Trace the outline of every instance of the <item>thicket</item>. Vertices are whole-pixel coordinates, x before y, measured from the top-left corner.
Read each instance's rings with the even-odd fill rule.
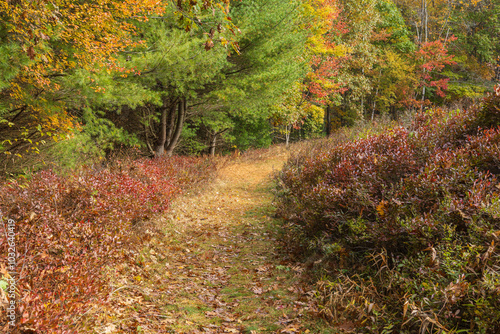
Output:
[[[131,267],[143,265],[139,252],[143,241],[151,236],[137,231],[137,225],[168,209],[172,199],[182,191],[208,181],[214,173],[216,166],[214,160],[173,156],[165,159],[118,159],[106,168],[85,168],[64,176],[48,170],[34,174],[30,179],[4,182],[0,185],[0,213],[3,219],[0,231],[4,235],[7,217],[15,221],[15,244],[17,255],[17,299],[16,329],[10,326],[9,330],[32,330],[38,333],[71,333],[92,330],[81,328],[80,318],[91,309],[107,303],[111,291],[105,275],[105,268],[125,263]],[[0,254],[8,254],[8,244],[6,238],[0,238]],[[2,281],[10,276],[2,266]],[[0,319],[0,328],[7,325],[4,319]]]
[[[278,179],[279,208],[284,219],[285,246],[294,251],[311,255],[310,263],[326,277],[320,281],[318,291],[323,315],[338,325],[349,325],[358,328],[359,332],[374,333],[456,332],[497,333],[500,329],[500,253],[497,246],[500,233],[500,85],[494,93],[486,97],[480,105],[466,110],[449,111],[437,108],[416,115],[408,125],[393,126],[384,131],[353,140],[330,140],[295,155],[286,164]]]

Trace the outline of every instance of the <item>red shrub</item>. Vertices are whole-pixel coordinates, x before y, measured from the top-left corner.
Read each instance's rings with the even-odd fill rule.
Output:
[[[417,115],[408,131],[400,128],[366,139],[334,145],[321,151],[317,157],[295,157],[286,164],[279,178],[279,208],[286,221],[283,240],[290,241],[288,246],[319,253],[322,257],[321,262],[333,279],[326,284],[333,292],[324,297],[325,315],[357,324],[359,332],[380,332],[389,327],[398,332],[419,332],[431,317],[442,331],[498,332],[500,317],[498,313],[500,285],[497,281],[500,255],[496,246],[500,228],[500,126],[500,85],[496,94],[487,96],[482,105],[462,112],[447,112],[439,109]],[[380,314],[365,310],[368,304]],[[347,307],[339,309],[343,298]],[[335,279],[335,274],[341,272],[341,279]]]
[[[344,244],[357,247],[361,244],[372,249],[391,248],[406,249],[409,243],[424,244],[443,236],[438,224],[445,214],[447,203],[463,203],[463,207],[455,209],[469,212],[480,209],[471,209],[467,201],[469,189],[478,183],[491,182],[495,178],[491,175],[500,173],[499,130],[481,131],[484,115],[494,109],[491,102],[485,102],[482,107],[460,112],[449,112],[439,109],[416,115],[409,130],[398,127],[384,133],[360,140],[338,144],[311,158],[297,157],[287,163],[280,176],[283,195],[281,205],[283,215],[291,218],[308,238],[322,236],[332,241],[339,240]]]
[[[99,171],[88,168],[64,178],[50,171],[45,171],[35,174],[29,182],[14,182],[0,186],[0,209],[4,217],[12,218],[16,223],[17,267],[21,270],[17,287],[20,291],[18,314],[20,326],[30,326],[41,332],[61,333],[74,332],[77,319],[95,303],[104,303],[108,292],[102,267],[125,261],[134,262],[136,244],[131,242],[132,231],[131,227],[134,222],[150,218],[168,209],[172,198],[185,188],[207,180],[215,170],[213,162],[198,158],[171,157],[167,159],[139,160],[115,163],[112,168]],[[6,254],[8,246],[5,239],[0,238],[0,254]]]
[[[316,160],[312,159],[305,161],[302,166],[285,167],[281,177],[287,187],[287,192],[297,205],[293,210],[299,220],[306,225],[305,232],[313,235],[319,232],[327,232],[339,236],[339,232],[349,220],[354,219],[376,220],[376,209],[391,185],[417,170],[412,144],[408,141],[408,131],[403,128],[396,128],[384,134],[352,142],[348,142],[334,147]]]

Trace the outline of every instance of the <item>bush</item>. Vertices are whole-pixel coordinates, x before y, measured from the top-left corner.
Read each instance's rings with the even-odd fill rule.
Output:
[[[325,145],[313,156],[303,153],[291,158],[278,177],[279,209],[285,219],[284,232],[289,247],[300,253],[322,253],[321,269],[330,275],[331,280],[320,284],[326,316],[336,321],[353,321],[360,330],[368,332],[396,330],[400,332],[413,332],[417,330],[448,331],[472,329],[476,332],[494,333],[500,329],[500,315],[496,311],[500,306],[500,255],[495,246],[500,230],[500,147],[500,87],[497,93],[486,97],[480,106],[461,112],[438,109],[417,115],[407,128],[397,126],[382,133],[356,140]],[[342,291],[352,291],[341,296]]]
[[[125,262],[135,266],[139,241],[148,236],[136,236],[133,231],[133,225],[167,210],[174,196],[178,195],[182,190],[208,180],[215,170],[214,161],[200,158],[170,157],[171,158],[149,160],[145,159],[116,161],[109,167],[100,169],[86,168],[67,176],[61,176],[49,170],[37,173],[28,181],[13,181],[0,186],[0,208],[3,218],[8,217],[14,220],[16,229],[17,267],[20,271],[17,286],[19,290],[17,319],[20,328],[31,328],[40,333],[58,333],[77,332],[78,318],[93,306],[105,303],[110,292],[103,271],[105,267]],[[8,254],[8,245],[3,237],[0,242],[0,254]]]

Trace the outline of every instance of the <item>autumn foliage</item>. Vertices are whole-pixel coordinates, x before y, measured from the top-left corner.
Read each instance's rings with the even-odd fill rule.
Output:
[[[286,232],[296,250],[321,254],[323,267],[340,280],[322,286],[326,316],[335,321],[354,321],[357,327],[368,332],[384,328],[384,323],[389,321],[395,329],[413,331],[433,325],[445,330],[473,328],[491,333],[499,329],[498,300],[498,252],[496,247],[500,229],[499,211],[500,137],[499,117],[500,95],[498,91],[486,97],[480,106],[461,111],[431,110],[417,115],[409,125],[393,127],[381,133],[356,140],[327,144],[321,149],[308,151],[291,158],[280,175],[281,213],[286,219]],[[339,296],[351,286],[362,287],[367,294],[348,294]]]
[[[29,181],[15,181],[1,184],[0,209],[3,216],[15,220],[16,246],[18,250],[17,266],[20,272],[18,278],[18,311],[16,324],[19,330],[29,328],[41,333],[75,333],[83,330],[79,321],[84,313],[92,308],[106,303],[110,290],[105,273],[106,266],[114,266],[122,262],[132,266],[141,265],[138,252],[142,240],[148,236],[134,232],[135,226],[142,221],[152,218],[168,209],[172,199],[186,189],[205,182],[212,176],[215,166],[212,161],[201,158],[171,157],[167,159],[148,160],[144,159],[115,161],[109,168],[86,168],[67,176],[61,176],[49,170],[36,173]],[[0,254],[6,254],[8,245],[3,237],[0,242]],[[4,277],[7,272],[2,268]]]
[[[308,2],[311,11],[310,16],[314,18],[307,28],[311,34],[308,39],[307,48],[311,55],[310,65],[311,69],[306,77],[307,95],[310,100],[323,105],[327,105],[334,94],[344,92],[346,89],[341,81],[340,83],[337,78],[342,64],[342,60],[346,55],[346,48],[339,41],[341,36],[347,32],[346,23],[340,16],[341,12],[341,8],[337,2],[331,0],[325,1],[316,0]]]
[[[113,75],[117,78],[140,75],[152,68],[132,66],[123,59],[126,52],[139,53],[149,46],[139,25],[145,25],[153,17],[168,16],[178,28],[188,30],[200,20],[198,16],[209,9],[215,14],[220,12],[228,15],[228,1],[207,0],[202,3],[180,0],[173,3],[157,0],[126,0],[122,1],[108,0],[91,1],[57,0],[48,2],[42,0],[26,1],[9,0],[0,2],[0,64],[3,74],[0,80],[0,151],[4,168],[8,169],[20,159],[39,153],[42,146],[67,138],[75,133],[81,120],[75,114],[81,115],[81,110],[90,105],[89,98],[94,93],[101,94],[100,102],[105,101],[105,93],[113,89],[98,82],[97,77],[104,75]],[[225,41],[236,48],[233,40]],[[229,29],[234,25],[227,23]]]

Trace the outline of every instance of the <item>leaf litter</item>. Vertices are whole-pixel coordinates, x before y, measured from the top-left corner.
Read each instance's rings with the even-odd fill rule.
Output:
[[[138,229],[139,239],[144,240],[143,248],[129,264],[107,269],[112,290],[106,309],[90,309],[85,316],[93,319],[93,331],[100,333],[321,333],[332,332],[316,317],[318,312],[313,289],[305,283],[302,267],[295,263],[287,263],[275,248],[277,243],[274,226],[278,223],[274,217],[271,191],[272,173],[281,167],[288,157],[288,151],[279,146],[257,155],[237,158],[220,170],[218,177],[207,189],[198,190],[175,200],[170,211],[166,215],[155,220],[141,223]]]

